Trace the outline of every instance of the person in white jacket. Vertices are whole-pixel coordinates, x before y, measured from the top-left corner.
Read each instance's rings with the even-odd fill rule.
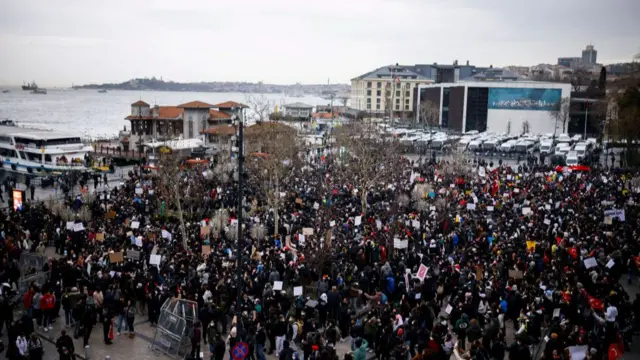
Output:
[[[22,334],[17,337],[16,341],[16,345],[18,349],[18,351],[21,357],[26,358],[26,357],[28,353],[28,343],[25,337]]]

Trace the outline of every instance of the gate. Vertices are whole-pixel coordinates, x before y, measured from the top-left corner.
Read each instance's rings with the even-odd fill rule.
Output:
[[[151,345],[152,350],[161,352],[173,357],[186,353],[190,348],[190,337],[194,322],[197,321],[198,308],[196,302],[180,299],[172,298],[166,300],[161,309],[152,344]]]

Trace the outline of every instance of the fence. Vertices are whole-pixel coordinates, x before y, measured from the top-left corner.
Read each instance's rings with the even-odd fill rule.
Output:
[[[163,305],[161,311],[151,347],[152,350],[161,352],[174,357],[187,352],[190,347],[190,335],[193,328],[193,325],[197,318],[198,312],[197,303],[192,301],[177,299],[167,299]]]
[[[49,272],[37,272],[37,273],[25,277],[21,277],[18,281],[18,293],[22,295],[26,293],[31,285],[35,283],[36,285],[41,286],[47,282],[49,278]]]
[[[19,262],[19,266],[21,273],[21,277],[28,276],[32,274],[33,272],[29,270],[33,269],[37,272],[41,272],[48,261],[48,259],[45,255],[29,252],[23,252],[20,256]]]

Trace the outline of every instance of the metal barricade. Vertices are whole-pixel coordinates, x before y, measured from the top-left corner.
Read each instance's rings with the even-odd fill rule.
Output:
[[[21,277],[18,281],[18,287],[17,292],[22,295],[28,291],[30,286],[34,283],[39,286],[41,286],[45,284],[49,278],[50,272],[38,272],[36,273],[25,277]]]
[[[151,346],[152,350],[161,352],[174,357],[186,353],[190,347],[190,337],[194,322],[197,321],[198,309],[196,302],[180,299],[173,298],[166,300],[162,307]]]
[[[24,252],[20,254],[19,265],[21,277],[29,276],[35,272],[42,272],[45,265],[48,261],[48,259],[46,255],[30,252]]]

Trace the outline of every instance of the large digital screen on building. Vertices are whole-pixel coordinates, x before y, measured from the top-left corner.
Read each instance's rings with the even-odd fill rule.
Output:
[[[550,111],[561,99],[562,93],[561,89],[525,88],[489,88],[488,105],[488,109],[523,110],[535,110]]]
[[[24,191],[20,190],[13,190],[12,193],[12,202],[14,211],[18,211],[22,210],[24,198]]]

